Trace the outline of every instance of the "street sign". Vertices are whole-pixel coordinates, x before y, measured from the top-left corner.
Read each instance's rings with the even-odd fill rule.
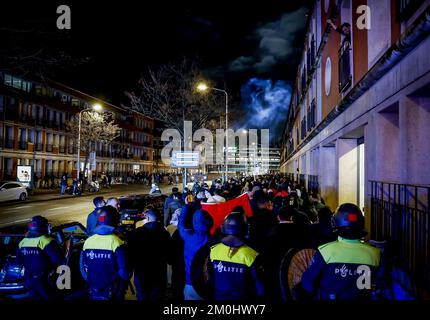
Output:
[[[173,151],[172,154],[171,163],[171,167],[178,168],[198,168],[200,163],[200,156],[199,152],[187,151],[181,152],[177,151]]]
[[[17,168],[17,178],[18,182],[22,183],[24,186],[29,187],[31,186],[33,178],[32,177],[33,173],[33,169],[32,166],[18,165]]]

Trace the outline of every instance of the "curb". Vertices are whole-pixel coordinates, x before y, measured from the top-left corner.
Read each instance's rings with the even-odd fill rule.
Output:
[[[46,199],[32,200],[28,199],[24,201],[18,201],[4,202],[0,203],[0,208],[3,207],[18,204],[24,204],[41,202],[50,201],[54,201],[67,199],[74,198],[84,198],[92,196],[102,195],[110,192],[114,192],[116,188],[114,189],[110,188],[112,189],[103,189],[102,191],[98,192],[90,193],[88,192],[79,196],[67,195]],[[129,186],[134,184],[129,184],[127,185],[122,185],[125,186]]]

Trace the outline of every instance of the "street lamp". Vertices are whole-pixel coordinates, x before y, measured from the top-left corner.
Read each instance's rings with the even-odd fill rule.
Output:
[[[256,145],[255,147],[256,143],[254,142],[252,142],[254,154],[253,159],[254,164],[253,165],[253,174],[255,180],[256,172]]]
[[[226,127],[226,147],[225,168],[225,174],[224,181],[227,181],[228,177],[228,94],[225,90],[213,87],[208,87],[208,85],[204,83],[200,83],[196,86],[197,90],[201,92],[205,92],[209,90],[212,90],[224,93],[225,95],[225,107],[226,113],[225,117]]]
[[[103,108],[101,104],[97,103],[90,107],[82,110],[79,112],[78,129],[77,149],[77,176],[78,182],[80,179],[80,147],[81,129],[81,123],[82,113],[88,111],[93,111],[100,112]]]

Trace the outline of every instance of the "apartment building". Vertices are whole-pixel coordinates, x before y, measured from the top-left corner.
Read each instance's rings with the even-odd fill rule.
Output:
[[[373,239],[393,239],[401,242],[402,252],[409,267],[423,287],[430,289],[429,211],[430,199],[430,1],[396,0],[319,0],[309,15],[307,33],[283,136],[281,152],[281,171],[300,179],[306,185],[310,180],[315,182],[327,204],[334,210],[340,203],[352,202],[364,209],[368,229]],[[329,26],[326,19],[331,19],[338,26],[348,22],[350,26],[350,37],[343,35]]]
[[[64,173],[68,173],[69,177],[76,176],[77,148],[77,140],[66,130],[66,122],[81,110],[88,108],[95,104],[100,104],[103,108],[103,112],[110,112],[121,130],[118,133],[118,137],[108,145],[95,141],[92,148],[96,158],[90,169],[93,175],[109,172],[117,176],[122,176],[134,171],[152,172],[153,165],[152,160],[153,155],[152,146],[154,124],[153,120],[139,113],[126,110],[54,81],[37,79],[25,79],[9,73],[0,71],[0,179],[9,180],[16,180],[16,165],[32,165],[34,173],[40,178],[52,174],[57,178]],[[84,166],[84,154],[81,152],[81,166]]]

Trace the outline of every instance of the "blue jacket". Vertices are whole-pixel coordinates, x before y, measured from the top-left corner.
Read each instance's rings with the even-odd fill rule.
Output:
[[[95,208],[88,216],[87,218],[87,222],[86,227],[88,236],[92,236],[96,227],[98,218],[96,213],[99,208]]]
[[[96,229],[94,235],[90,237],[85,241],[83,249],[84,253],[84,262],[88,269],[88,283],[91,288],[102,289],[108,288],[118,281],[121,280],[127,281],[130,276],[127,266],[124,246],[125,244],[116,234],[112,233],[112,229],[100,227]]]
[[[196,253],[199,249],[207,243],[210,238],[210,230],[213,225],[213,219],[207,212],[200,209],[195,211],[192,205],[188,204],[182,207],[181,214],[178,223],[178,230],[184,242],[184,256],[186,280],[186,284],[192,285],[190,274],[191,264]],[[190,225],[190,219],[192,215],[192,225]]]
[[[363,266],[369,266],[371,279],[373,281],[376,268],[380,265],[380,251],[378,248],[362,243],[358,240],[350,240],[339,237],[336,241],[321,245],[315,255],[311,264],[303,274],[302,279],[302,287],[309,293],[316,296],[322,300],[346,300],[369,299],[371,296],[371,291],[366,289],[359,289],[357,285],[357,280],[361,274],[358,267]]]

